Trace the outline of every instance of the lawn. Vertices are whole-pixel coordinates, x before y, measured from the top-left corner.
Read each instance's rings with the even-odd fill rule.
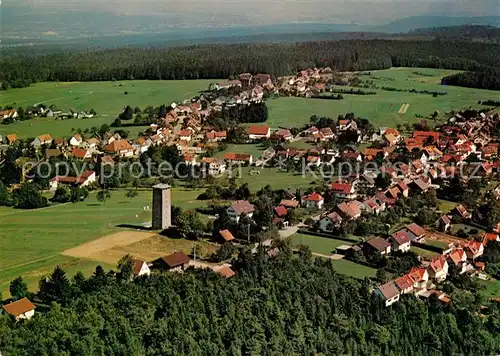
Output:
[[[445,200],[438,199],[438,208],[444,213],[448,213],[458,205],[458,203]]]
[[[215,156],[221,158],[227,153],[250,154],[252,154],[254,161],[260,158],[263,150],[264,150],[263,146],[258,143],[256,144],[228,144],[226,150],[218,152]]]
[[[499,298],[500,296],[500,281],[495,279],[493,279],[486,281],[482,281],[481,279],[480,283],[486,288],[482,292],[483,295],[487,298]]]
[[[15,133],[21,138],[37,136],[41,134],[48,133],[55,137],[66,137],[71,134],[72,130],[89,128],[106,124],[110,124],[123,108],[128,105],[137,106],[142,109],[149,105],[156,106],[163,104],[169,105],[174,101],[181,101],[192,97],[201,90],[208,88],[212,80],[180,80],[176,81],[130,81],[108,82],[70,82],[38,83],[22,89],[11,89],[1,94],[0,99],[0,106],[12,105],[16,108],[20,106],[25,107],[41,103],[48,105],[56,105],[59,109],[66,111],[71,109],[82,110],[95,109],[99,115],[95,118],[87,119],[56,120],[48,118],[42,118],[0,126],[0,135]],[[125,128],[135,136],[137,132],[145,128]]]
[[[93,269],[96,263],[66,257],[58,254],[62,251],[111,233],[123,230],[117,225],[124,224],[140,224],[151,220],[151,210],[144,212],[144,206],[151,205],[152,195],[151,191],[140,191],[138,196],[132,199],[126,198],[124,191],[113,191],[111,199],[104,203],[98,203],[95,198],[95,194],[91,195],[87,201],[81,203],[57,205],[42,209],[28,211],[5,208],[0,209],[0,290],[7,288],[9,281],[18,276],[22,275],[37,279],[58,264],[66,266],[75,271],[81,267]],[[175,187],[172,192],[173,204],[180,206],[185,209],[193,209],[206,203],[195,199],[202,190],[186,190]]]
[[[376,91],[377,95],[357,95],[343,94],[344,100],[327,100],[289,97],[268,100],[269,114],[268,124],[274,128],[281,126],[289,127],[301,125],[308,122],[312,114],[337,118],[338,115],[353,112],[358,116],[368,118],[376,126],[394,126],[399,123],[420,121],[415,115],[428,116],[436,110],[443,114],[452,110],[458,110],[470,107],[483,107],[477,105],[477,101],[491,99],[498,100],[498,92],[486,90],[440,85],[440,81],[443,76],[451,74],[456,71],[447,70],[412,68],[395,68],[386,70],[372,71],[370,75],[360,77],[364,80],[372,80],[379,87],[385,86],[403,89],[410,89],[447,92],[447,95],[434,98],[433,95],[386,91],[379,89],[365,89],[371,91]],[[410,104],[405,114],[398,114],[400,107],[405,103]]]
[[[338,246],[345,245],[351,245],[350,243],[342,240],[311,235],[297,233],[292,236],[292,244],[295,246],[301,245],[305,245],[309,246],[312,252],[321,254],[325,255],[329,255],[333,254]]]
[[[430,239],[426,239],[425,244],[431,246],[444,249],[448,248],[448,244],[445,242],[438,240]]]
[[[438,253],[420,248],[413,246],[411,246],[411,251],[412,251],[423,258],[427,260],[431,260],[439,255]]]
[[[266,168],[244,167],[232,171],[233,176],[237,178],[237,184],[240,185],[244,183],[248,183],[249,187],[252,192],[258,191],[268,184],[274,189],[299,188],[307,188],[311,186],[314,181],[320,184],[321,178],[318,173],[316,177],[306,171],[304,174],[293,171],[287,172],[281,171],[277,168]],[[254,172],[260,172],[258,174]]]
[[[348,260],[342,259],[340,260],[331,260],[332,264],[337,272],[348,276],[360,279],[368,278],[376,276],[376,269],[355,263]]]

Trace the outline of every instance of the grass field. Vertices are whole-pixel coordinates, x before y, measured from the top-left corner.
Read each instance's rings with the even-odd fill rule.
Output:
[[[482,293],[486,298],[499,298],[500,296],[500,281],[499,281],[495,279],[490,279],[492,280],[484,281],[480,281],[480,282],[485,288],[486,289],[482,291]]]
[[[163,104],[169,105],[174,101],[181,101],[190,98],[201,90],[206,89],[213,80],[180,80],[178,81],[131,81],[109,82],[78,82],[38,83],[26,88],[9,90],[0,94],[0,106],[12,105],[16,108],[20,106],[25,107],[41,103],[48,105],[56,105],[60,110],[67,111],[71,109],[82,110],[95,109],[99,115],[95,118],[87,119],[56,120],[48,118],[42,118],[6,125],[0,125],[0,135],[15,133],[20,137],[32,137],[49,132],[53,137],[66,137],[71,134],[72,129],[84,129],[111,123],[118,114],[126,105],[137,106],[142,109],[149,105],[156,106]],[[141,128],[126,128],[134,137]]]
[[[6,290],[11,279],[21,275],[25,276],[30,286],[34,286],[41,276],[51,271],[55,265],[60,264],[70,272],[75,271],[81,268],[86,270],[95,268],[96,263],[81,259],[60,255],[63,251],[111,233],[125,230],[116,225],[125,224],[139,224],[151,220],[151,211],[144,211],[143,207],[147,205],[151,206],[151,191],[140,191],[138,196],[132,199],[126,198],[124,191],[113,191],[111,199],[102,204],[96,202],[95,195],[91,195],[87,201],[81,203],[57,205],[42,209],[30,211],[17,210],[9,208],[0,208],[0,290]],[[206,203],[195,200],[202,190],[185,190],[175,187],[172,192],[173,203],[185,209],[193,209]]]
[[[443,114],[452,110],[464,109],[471,106],[478,107],[477,101],[491,99],[498,100],[499,96],[498,92],[485,90],[440,85],[441,77],[457,72],[448,70],[413,68],[394,68],[386,70],[372,71],[370,75],[361,76],[363,80],[372,80],[378,86],[397,87],[395,88],[448,92],[446,96],[439,96],[434,99],[433,95],[386,91],[379,89],[372,89],[378,93],[374,95],[357,95],[343,94],[344,100],[330,100],[299,98],[281,98],[268,101],[269,113],[269,125],[274,128],[281,126],[290,127],[307,123],[313,114],[336,118],[338,115],[353,112],[358,116],[368,118],[376,126],[394,126],[399,123],[410,122],[415,122],[419,120],[415,115],[428,116],[436,110]],[[397,114],[404,103],[409,105],[404,114]]]
[[[301,173],[291,172],[283,172],[276,168],[265,168],[261,169],[253,167],[241,167],[241,175],[236,176],[238,184],[248,183],[249,187],[252,192],[259,190],[269,184],[274,189],[299,188],[306,188],[310,187],[312,182],[321,183],[321,176],[315,177],[308,173],[303,176]],[[252,176],[251,171],[259,171],[260,174]],[[234,170],[232,174],[236,174],[238,170]]]
[[[436,257],[439,255],[438,253],[427,250],[413,246],[411,247],[411,251],[415,252],[418,255],[427,260],[432,260],[432,258]]]
[[[293,246],[306,245],[310,247],[312,252],[326,255],[330,255],[334,253],[337,247],[343,245],[351,245],[348,242],[340,240],[329,238],[311,235],[297,233],[292,236],[292,242]]]
[[[332,263],[337,272],[355,278],[362,279],[376,276],[376,269],[368,267],[363,265],[357,264],[348,260],[343,259],[339,260],[332,260]]]

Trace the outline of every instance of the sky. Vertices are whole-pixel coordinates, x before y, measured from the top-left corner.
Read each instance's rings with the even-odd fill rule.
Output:
[[[170,0],[0,0],[2,3],[18,6],[29,6],[35,9],[72,10],[79,10],[101,12],[108,12],[118,15],[138,15],[176,17],[185,22],[196,23],[200,18],[212,22],[221,22],[221,26],[238,24],[247,25],[306,22],[345,23],[355,23],[367,25],[384,23],[406,17],[419,15],[468,16],[500,15],[500,0],[459,0],[455,1],[445,0],[304,0],[182,0]]]

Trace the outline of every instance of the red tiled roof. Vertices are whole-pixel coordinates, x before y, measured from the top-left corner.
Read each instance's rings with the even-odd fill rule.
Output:
[[[251,155],[250,154],[232,153],[227,153],[224,155],[224,159],[226,160],[239,161],[248,161],[251,159]]]
[[[85,149],[77,148],[73,148],[72,153],[73,156],[80,159],[84,159],[85,158],[87,154],[87,150]]]
[[[118,139],[120,140],[116,140],[104,147],[104,151],[117,153],[121,151],[132,150],[133,150],[133,148],[128,141],[127,141],[123,139]]]
[[[334,192],[342,194],[350,194],[350,193],[352,189],[352,184],[346,183],[341,183],[335,182],[331,184],[331,188]]]
[[[23,298],[19,300],[3,306],[3,309],[9,314],[15,317],[17,317],[27,312],[35,309],[36,307],[33,303],[26,298]]]
[[[224,240],[229,242],[230,241],[234,240],[234,236],[232,234],[229,230],[225,229],[226,230],[220,230],[219,233]]]
[[[277,215],[280,217],[286,216],[288,212],[286,208],[283,206],[277,206],[279,207],[275,207],[274,209]]]
[[[319,194],[315,192],[314,192],[309,195],[305,197],[304,198],[305,201],[314,201],[318,202],[324,200],[324,198]]]
[[[170,268],[174,268],[189,263],[189,257],[182,252],[175,252],[175,253],[162,257],[162,259]]]
[[[434,272],[438,272],[444,269],[445,264],[446,262],[446,258],[443,256],[439,256],[434,258],[433,258],[429,264],[429,266]]]
[[[461,249],[455,249],[450,252],[449,257],[454,264],[457,265],[461,262],[465,260],[465,254],[464,250],[460,248]]]
[[[414,283],[414,281],[411,275],[407,274],[398,278],[394,281],[399,290],[405,290],[412,287]]]
[[[252,213],[255,210],[254,205],[245,200],[239,200],[237,201],[236,201],[231,204],[231,208],[235,211],[237,215],[246,214]]]
[[[426,268],[424,267],[413,267],[410,271],[409,275],[412,277],[415,282],[419,282],[423,280],[426,272]]]
[[[179,132],[179,136],[184,137],[191,137],[192,133],[190,130],[182,130]]]
[[[261,135],[265,136],[266,135],[269,133],[270,127],[267,125],[252,125],[248,130],[248,134],[255,135]]]
[[[498,237],[498,234],[494,233],[484,233],[481,237],[483,238],[482,242],[485,247],[489,241],[497,241]]]
[[[386,250],[389,246],[390,248],[390,243],[383,239],[379,237],[375,237],[367,241],[366,242],[366,243],[374,248],[378,251],[382,252]]]
[[[400,231],[391,235],[392,238],[400,245],[402,245],[411,241],[411,239],[408,233],[404,231]]]
[[[280,205],[285,206],[283,207],[293,208],[297,208],[299,206],[299,202],[295,200],[281,200]]]
[[[218,268],[216,271],[217,274],[224,278],[230,278],[236,275],[236,274],[231,268],[227,266],[225,266]]]
[[[473,241],[471,240],[470,242],[469,240],[465,246],[465,248],[470,250],[474,255],[478,253],[479,253],[480,250],[482,246],[482,243],[477,241]]]

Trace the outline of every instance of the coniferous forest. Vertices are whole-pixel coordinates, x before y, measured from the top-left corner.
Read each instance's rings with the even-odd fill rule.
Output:
[[[266,73],[278,76],[293,74],[298,70],[310,67],[329,67],[339,70],[370,70],[401,66],[457,69],[471,71],[482,71],[491,67],[500,67],[500,45],[483,43],[429,40],[342,40],[279,44],[227,44],[161,48],[127,48],[104,50],[77,50],[45,55],[22,53],[6,53],[0,61],[0,79],[4,88],[26,86],[31,83],[43,81],[100,81],[138,79],[172,79],[227,78],[243,72]]]
[[[292,258],[290,247],[280,246],[281,254],[273,260],[262,250],[255,255],[242,251],[235,265],[238,271],[236,277],[224,280],[211,271],[204,270],[152,275],[131,281],[122,274],[112,275],[97,267],[94,275],[87,279],[80,274],[70,280],[60,268],[40,284],[41,289],[36,298],[39,304],[35,317],[31,321],[14,323],[7,315],[0,316],[0,350],[7,355],[276,355],[491,355],[500,351],[500,313],[493,304],[488,311],[488,317],[481,316],[481,296],[477,291],[454,291],[453,303],[446,305],[433,297],[425,301],[409,296],[388,308],[369,289],[369,282],[356,280],[337,274],[329,261],[311,259],[310,252]],[[43,304],[52,307],[43,314]]]

